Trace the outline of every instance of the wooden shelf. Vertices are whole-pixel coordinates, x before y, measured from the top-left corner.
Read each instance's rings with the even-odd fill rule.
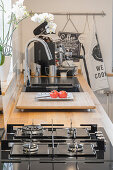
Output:
[[[113,73],[107,73],[108,78],[109,77],[113,77]]]

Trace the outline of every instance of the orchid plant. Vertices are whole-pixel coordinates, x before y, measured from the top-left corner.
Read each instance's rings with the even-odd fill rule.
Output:
[[[34,22],[38,22],[40,24],[46,21],[48,23],[45,28],[46,32],[49,33],[55,33],[57,25],[53,22],[54,18],[54,15],[46,13],[39,14],[35,13],[31,18],[32,21]]]
[[[53,24],[54,16],[51,14],[46,13],[40,14],[35,14],[33,15],[27,11],[25,6],[23,5],[24,1],[25,0],[18,0],[14,5],[13,3],[12,9],[7,11],[5,10],[5,6],[3,0],[0,0],[0,10],[2,13],[2,35],[0,35],[0,65],[4,65],[3,64],[5,60],[5,56],[11,55],[12,53],[12,39],[14,31],[17,29],[19,23],[26,18],[30,16],[32,21],[37,22],[40,24],[44,22],[45,20],[48,23],[45,28],[47,33],[55,33],[56,28],[56,24],[54,22]],[[5,30],[5,22],[3,22],[7,19],[8,26],[8,30],[6,34]]]
[[[18,26],[18,25],[21,21],[29,16],[29,13],[27,11],[25,6],[23,6],[23,1],[25,0],[19,0],[14,4],[13,5],[12,9],[8,11],[5,10],[5,6],[3,2],[3,0],[0,0],[0,8],[2,9],[0,9],[2,13],[2,35],[0,37],[0,64],[1,66],[4,62],[5,58],[5,56],[11,55],[12,53],[12,37],[14,32]],[[8,26],[8,30],[9,31],[5,32],[5,19],[7,19]]]

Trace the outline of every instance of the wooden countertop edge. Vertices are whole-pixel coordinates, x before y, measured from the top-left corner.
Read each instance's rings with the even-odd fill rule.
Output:
[[[0,107],[0,111],[3,111],[3,107]]]
[[[41,109],[48,110],[46,109],[54,110],[52,109],[60,110],[64,109],[62,110],[66,109],[73,110],[73,109],[78,110],[76,109],[80,110],[78,109],[82,110],[80,109],[84,110],[87,109],[85,110],[90,109],[96,109],[96,107],[94,106],[70,106],[72,107],[68,106],[66,107],[65,105],[65,108],[61,106],[58,107],[54,106],[53,107],[51,106],[46,107],[48,106],[43,107],[45,106],[32,106],[34,107],[30,106],[22,106],[24,107],[20,106],[16,106],[16,109],[26,109],[24,110],[35,109],[33,110],[38,109],[36,110]]]
[[[108,78],[109,77],[113,77],[113,73],[107,73]]]

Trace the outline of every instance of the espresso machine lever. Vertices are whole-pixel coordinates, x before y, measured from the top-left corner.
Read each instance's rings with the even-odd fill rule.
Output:
[[[47,43],[42,39],[40,38],[34,38],[30,40],[27,44],[25,50],[25,69],[24,78],[24,82],[25,84],[27,80],[27,86],[30,86],[31,82],[30,84],[30,71],[28,61],[28,49],[29,45],[33,42],[41,42],[39,43],[43,44],[44,47],[48,58],[48,60],[52,60],[53,58],[50,50]]]

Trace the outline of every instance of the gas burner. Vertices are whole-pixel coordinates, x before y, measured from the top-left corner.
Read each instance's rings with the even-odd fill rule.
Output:
[[[83,150],[83,145],[81,144],[69,144],[68,151],[71,152],[82,152]]]
[[[23,146],[23,150],[24,154],[34,154],[38,152],[38,145],[34,143],[25,143]]]
[[[26,125],[28,126],[24,126],[22,129],[23,134],[28,135],[43,135],[43,127],[40,125]]]

